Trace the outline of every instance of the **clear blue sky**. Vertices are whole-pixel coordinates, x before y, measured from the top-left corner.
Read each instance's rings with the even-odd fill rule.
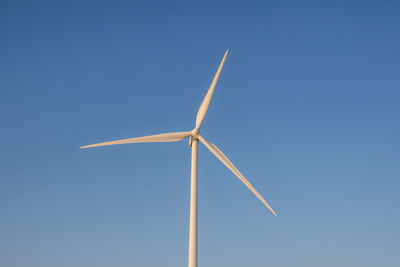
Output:
[[[222,149],[279,214],[275,217],[210,153],[201,145],[199,153],[199,266],[355,267],[398,266],[400,245],[400,77],[400,5],[398,1],[244,1],[240,2],[170,1],[92,1],[1,1],[0,13],[0,265],[5,267],[134,266],[186,266],[188,240],[190,149],[187,142],[159,144],[138,144],[82,150],[78,147],[97,142],[193,128],[197,110],[226,49],[230,51],[202,130],[203,135]]]

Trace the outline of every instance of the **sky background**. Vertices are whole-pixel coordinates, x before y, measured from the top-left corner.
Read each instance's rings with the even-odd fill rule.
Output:
[[[189,213],[190,151],[187,140],[176,143],[137,144],[80,150],[80,146],[98,142],[175,131],[184,131],[193,129],[197,111],[226,49],[230,50],[202,129],[203,136],[216,144],[242,172],[279,214],[275,218],[242,183],[201,144],[199,150],[199,266],[354,267],[399,266],[400,234],[400,75],[400,5],[398,1],[180,1],[92,1],[0,1],[0,266],[8,267],[187,266]]]

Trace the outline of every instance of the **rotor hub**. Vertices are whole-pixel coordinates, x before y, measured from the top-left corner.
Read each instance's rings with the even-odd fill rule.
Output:
[[[191,133],[191,137],[193,138],[197,138],[197,137],[199,134],[199,130],[200,129],[196,128],[192,130]]]

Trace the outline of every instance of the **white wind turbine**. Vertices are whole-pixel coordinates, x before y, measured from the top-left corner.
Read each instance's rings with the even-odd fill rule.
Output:
[[[198,141],[202,142],[216,157],[240,179],[275,216],[277,216],[275,212],[258,192],[221,151],[213,143],[209,142],[202,136],[201,136],[199,131],[207,111],[217,82],[229,50],[227,50],[221,62],[209,89],[201,104],[196,117],[196,126],[192,131],[186,132],[178,132],[161,134],[142,137],[132,138],[106,142],[83,146],[80,148],[86,148],[111,145],[150,142],[175,142],[190,137],[189,145],[192,147],[191,158],[191,179],[190,202],[190,217],[189,240],[189,248],[188,267],[197,267],[197,167]]]

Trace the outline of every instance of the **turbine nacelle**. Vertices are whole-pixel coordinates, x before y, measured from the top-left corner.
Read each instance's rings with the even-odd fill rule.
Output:
[[[198,128],[194,128],[190,133],[191,133],[189,141],[189,145],[191,148],[193,141],[194,140],[198,140],[198,136],[200,135],[199,129]]]

